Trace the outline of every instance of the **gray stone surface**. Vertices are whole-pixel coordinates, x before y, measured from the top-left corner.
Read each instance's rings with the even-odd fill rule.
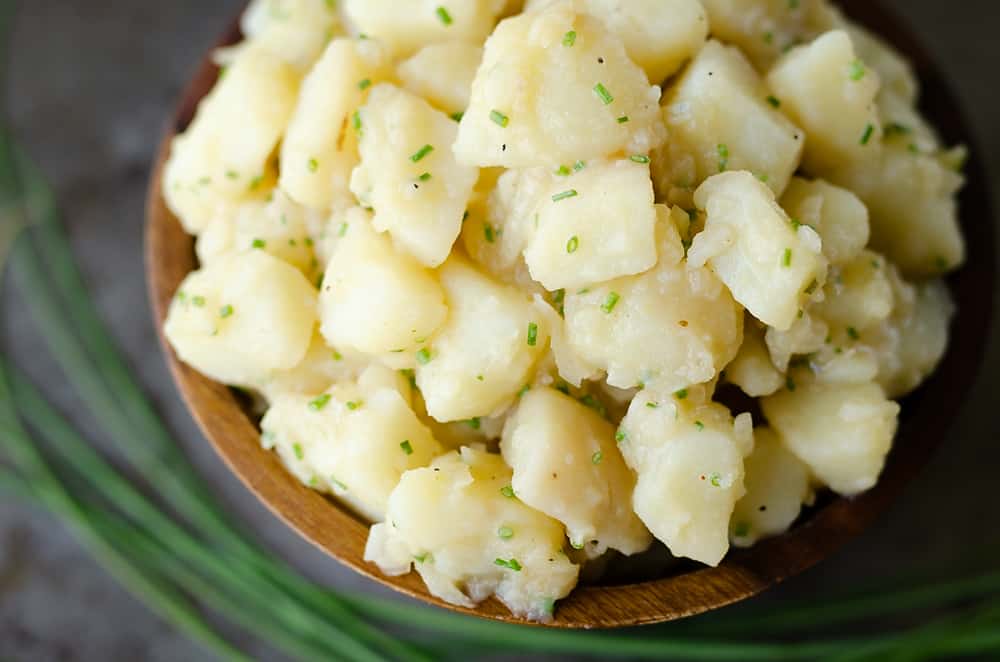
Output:
[[[121,0],[34,0],[25,4],[16,28],[11,113],[18,135],[55,185],[75,247],[100,307],[152,397],[201,470],[210,477],[231,512],[263,541],[313,577],[336,586],[375,589],[304,544],[251,498],[212,454],[186,414],[166,373],[148,314],[140,249],[144,190],[153,150],[174,98],[200,56],[241,4],[238,0],[176,0],[156,3]],[[29,661],[203,660],[208,655],[176,634],[123,590],[50,517],[14,502],[0,502],[0,658]],[[940,566],[997,541],[995,472],[1000,463],[1000,430],[995,411],[1000,390],[1000,355],[995,341],[977,387],[939,456],[877,525],[826,563],[772,592],[768,599],[823,595],[825,591],[924,566]],[[1000,96],[995,82],[1000,49],[995,33],[1000,11],[993,0],[893,0],[889,3],[917,31],[951,76],[972,121],[997,192],[1000,145]],[[57,369],[47,359],[9,285],[4,290],[2,321],[6,347],[73,419],[89,430],[94,426]],[[261,659],[275,659],[272,653],[251,641],[249,647]]]

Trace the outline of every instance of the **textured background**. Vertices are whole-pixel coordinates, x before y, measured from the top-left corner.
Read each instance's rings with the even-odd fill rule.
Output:
[[[243,3],[239,0],[172,0],[168,3],[130,0],[34,0],[25,3],[16,28],[12,114],[17,133],[55,185],[76,249],[101,308],[153,398],[202,470],[212,478],[232,513],[270,545],[319,580],[342,586],[368,586],[300,541],[250,497],[209,450],[183,408],[168,377],[149,318],[140,252],[145,186],[153,151],[173,102],[198,59]],[[177,635],[124,591],[49,517],[15,503],[0,503],[0,658],[33,661],[203,660],[206,654]],[[827,562],[773,591],[766,600],[798,595],[819,597],[832,588],[882,577],[902,570],[947,564],[998,539],[995,469],[1000,466],[1000,427],[994,410],[1000,401],[1000,353],[994,342],[978,386],[938,457],[878,524]],[[1000,191],[1000,91],[996,85],[1000,46],[996,38],[1000,7],[994,0],[892,0],[887,2],[920,36],[951,77],[970,118],[995,191]],[[9,284],[4,292],[2,324],[8,348],[64,409],[83,425],[91,425],[58,371],[47,361]],[[263,658],[271,657],[264,649],[247,642]]]

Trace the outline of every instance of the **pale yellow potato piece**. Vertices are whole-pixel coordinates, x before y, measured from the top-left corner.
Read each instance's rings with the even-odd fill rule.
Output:
[[[842,25],[843,19],[827,0],[798,0],[792,4],[789,0],[701,0],[708,14],[712,34],[716,38],[739,47],[749,58],[759,70],[767,70],[784,51],[797,44],[810,40],[820,33]]]
[[[614,440],[615,427],[591,408],[551,388],[531,389],[521,397],[518,407],[506,422],[500,447],[505,461],[513,470],[512,485],[518,497],[528,505],[563,523],[572,545],[585,550],[588,557],[596,559],[610,548],[630,555],[649,548],[653,538],[632,510],[632,494],[636,479],[624,462]]]
[[[396,250],[387,236],[375,233],[364,218],[365,211],[358,209],[343,239],[339,242],[326,270],[320,293],[319,312],[322,333],[331,345],[345,347],[371,355],[416,352],[440,328],[448,313],[444,300],[444,293],[434,274],[413,258]]]
[[[474,44],[457,41],[429,44],[397,67],[397,74],[404,88],[413,93],[426,99],[436,107],[450,115],[462,113],[468,106],[472,83],[483,56],[483,47]]]
[[[821,175],[848,163],[878,160],[883,130],[875,100],[880,88],[879,74],[858,58],[848,34],[841,30],[834,30],[821,36],[808,45],[794,48],[777,62],[768,74],[767,82],[781,103],[781,108],[808,134],[803,159],[804,167],[813,174]]]
[[[528,296],[511,287],[500,284],[478,271],[464,259],[455,255],[438,270],[449,314],[443,326],[417,354],[416,380],[425,400],[429,415],[442,422],[489,416],[510,404],[523,385],[529,381],[530,371],[548,347],[549,330]]]
[[[435,267],[445,260],[461,230],[462,219],[478,176],[477,168],[457,164],[449,148],[455,140],[457,126],[455,122],[422,99],[389,84],[381,84],[371,90],[367,104],[359,111],[361,165],[354,170],[351,181],[351,190],[363,204],[374,208],[374,227],[381,232],[388,232],[399,247],[413,255],[426,266]]]
[[[657,267],[640,275],[617,279],[585,290],[568,291],[565,296],[565,331],[569,346],[584,362],[606,371],[608,384],[621,388],[630,388],[640,384],[652,385],[670,391],[711,380],[736,354],[742,340],[743,311],[720,281],[707,268],[687,268],[682,260],[683,250],[674,224],[665,219],[658,222],[660,258]],[[670,214],[687,216],[683,211],[674,208]]]
[[[885,258],[871,251],[864,250],[848,263],[832,269],[824,290],[825,296],[823,301],[814,305],[811,311],[827,322],[833,330],[848,329],[849,336],[856,336],[873,326],[887,319],[892,311],[894,303],[894,295],[887,271]]]
[[[299,271],[290,265],[262,251],[223,256],[204,268],[190,273],[182,283],[170,307],[164,327],[165,336],[181,360],[215,380],[231,385],[250,386],[264,379],[274,371],[293,368],[303,359],[309,346],[316,320],[316,291]]]
[[[696,206],[707,213],[705,229],[695,237],[688,255],[688,265],[697,268],[706,264],[726,285],[735,299],[761,321],[780,330],[787,330],[796,319],[810,293],[825,278],[826,260],[822,255],[820,237],[808,226],[795,226],[777,203],[771,190],[747,171],[721,173],[710,178],[694,193]]]
[[[253,0],[242,16],[241,23],[243,33],[253,44],[258,44],[273,54],[305,72],[320,56],[330,39],[344,31],[335,1],[327,0]]]
[[[807,224],[821,236],[823,253],[833,265],[842,264],[854,258],[868,243],[870,235],[869,217],[867,208],[855,194],[848,190],[828,183],[823,180],[809,180],[793,177],[780,200],[780,204],[791,218],[800,223]]]
[[[810,310],[797,317],[790,327],[784,331],[773,328],[767,328],[765,335],[765,341],[773,364],[783,372],[787,371],[794,355],[808,355],[820,351],[824,346],[830,335],[830,329],[827,323]]]
[[[384,520],[390,494],[406,471],[429,464],[443,449],[417,417],[396,389],[382,385],[356,382],[340,382],[321,394],[278,396],[261,422],[263,445],[276,450],[285,464],[300,481],[322,491],[329,491],[370,521]],[[390,379],[395,372],[377,365],[368,371],[387,372]],[[369,381],[380,380],[366,374]]]
[[[575,289],[648,270],[657,261],[655,229],[657,220],[648,165],[625,159],[613,161],[597,160],[588,162],[583,169],[563,177],[554,177],[536,200],[532,220],[533,228],[524,250],[524,257],[532,277],[550,291],[564,288]]]
[[[749,414],[742,414],[734,420],[729,411],[718,403],[706,402],[686,392],[665,396],[649,391],[642,391],[637,394],[620,426],[617,437],[626,462],[638,475],[633,501],[635,512],[656,538],[664,542],[675,556],[687,557],[709,565],[717,565],[729,549],[729,523],[735,504],[744,494],[744,458],[753,448],[752,425]]]
[[[351,116],[362,104],[371,86],[386,78],[391,72],[386,51],[375,41],[340,38],[332,41],[305,79],[293,114],[282,142],[279,186],[300,204],[319,209],[354,204],[348,185],[351,173],[359,161],[356,131],[350,125]]]
[[[919,91],[919,83],[911,65],[895,48],[878,36],[860,25],[847,21],[845,27],[860,58],[878,73],[882,84],[882,92],[890,94],[910,105],[916,104]]]
[[[907,277],[922,278],[941,274],[961,266],[965,259],[965,246],[958,223],[956,194],[964,183],[964,178],[948,161],[948,153],[925,154],[908,150],[905,140],[894,140],[883,145],[881,158],[877,161],[846,166],[830,176],[831,181],[851,189],[866,203],[871,215],[871,247],[883,253],[902,270]]]
[[[802,504],[811,502],[814,496],[808,467],[784,447],[777,435],[768,427],[754,429],[754,451],[746,458],[744,466],[745,472],[744,482],[746,493],[736,504],[730,523],[730,539],[733,546],[748,547],[761,539],[779,535],[787,531],[800,513]]]
[[[504,20],[486,42],[484,57],[472,86],[471,100],[462,120],[454,150],[460,162],[480,166],[528,167],[535,166],[553,167],[604,156],[621,151],[631,154],[646,154],[664,138],[658,105],[660,89],[649,84],[644,72],[629,59],[620,40],[602,26],[600,20],[575,11],[570,2],[559,2],[543,10]],[[568,33],[576,33],[571,45],[563,45]]]
[[[664,101],[663,114],[669,137],[665,145],[654,154],[654,179],[660,196],[675,204],[690,205],[690,192],[711,176],[727,170],[747,170],[766,182],[778,196],[782,193],[799,164],[805,140],[804,133],[768,102],[769,94],[759,76],[739,50],[711,40],[699,53],[680,79],[667,90]]]
[[[874,486],[882,470],[896,430],[899,405],[887,399],[879,384],[826,384],[799,379],[794,385],[794,390],[786,389],[761,400],[765,417],[787,448],[808,466],[812,472],[821,482],[841,495],[855,495]]]
[[[494,594],[516,615],[539,621],[551,621],[554,602],[568,594],[576,584],[579,568],[563,553],[563,527],[557,521],[529,507],[514,496],[505,496],[511,486],[511,471],[499,456],[466,447],[437,458],[430,467],[408,471],[390,497],[387,521],[372,527],[364,557],[390,575],[406,574],[413,564],[432,594],[452,604],[471,607]]]
[[[471,43],[480,43],[490,34],[505,4],[496,0],[411,0],[402,4],[395,0],[342,0],[345,15],[357,34],[379,39],[389,46],[396,57],[406,57],[430,44],[451,41],[463,41]]]
[[[764,333],[755,320],[747,319],[744,323],[744,332],[743,341],[735,358],[725,368],[725,380],[738,386],[743,392],[752,397],[759,397],[772,394],[785,384],[784,374],[776,368],[764,340]]]
[[[314,333],[305,356],[297,365],[290,369],[276,371],[252,386],[262,394],[267,402],[272,403],[284,395],[312,395],[324,392],[336,382],[356,379],[372,364],[371,357],[344,348],[339,349],[329,346],[317,329]]]
[[[706,40],[709,28],[706,12],[698,0],[576,0],[575,7],[597,18],[622,41],[630,58],[645,71],[650,82],[658,85],[675,72],[702,47]],[[526,4],[525,11],[533,11],[555,3],[560,0],[530,0]]]
[[[199,234],[221,209],[257,194],[266,175],[268,160],[287,125],[298,93],[299,76],[295,69],[259,48],[242,48],[234,61],[212,91],[200,104],[192,124],[172,142],[170,154],[164,168],[163,190],[165,202],[189,234]]]

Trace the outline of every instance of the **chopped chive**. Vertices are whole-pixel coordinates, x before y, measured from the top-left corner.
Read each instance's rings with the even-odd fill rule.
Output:
[[[591,460],[593,465],[599,465],[602,461],[603,455],[602,451],[596,451],[592,456]]]
[[[724,172],[728,166],[728,160],[730,155],[727,144],[717,144],[718,164],[718,172]]]
[[[621,443],[625,441],[627,437],[626,433],[620,426],[616,431],[615,436],[615,440],[617,443]]]
[[[629,122],[629,117],[626,115],[624,115],[617,118],[616,117],[616,122],[620,124],[623,124]]]
[[[266,246],[266,242],[261,239],[254,239],[251,244],[252,248],[257,249],[264,249]]]
[[[856,328],[852,326],[847,328],[847,333],[850,338],[855,341],[860,338],[860,334]]]
[[[903,135],[911,133],[912,129],[907,126],[897,122],[890,122],[884,128],[884,133],[886,137],[898,134]]]
[[[195,295],[197,296],[192,297],[192,302],[194,306],[199,307],[203,307],[206,302],[206,298],[200,295]]]
[[[419,563],[424,563],[429,559],[433,560],[433,556],[428,552],[424,552],[424,553],[413,556],[414,560]]]
[[[531,388],[530,384],[526,384],[518,391],[517,396],[519,398],[524,396]]]
[[[337,231],[337,237],[343,237],[346,233],[348,229],[349,225],[346,221],[339,224]]]
[[[335,487],[344,492],[348,491],[348,488],[346,484],[339,480],[335,477],[331,476],[330,481]]]
[[[646,402],[646,407],[651,409],[655,409],[659,407],[659,404],[655,402]]]
[[[788,391],[793,392],[796,390],[796,385],[792,377],[788,376],[786,379],[786,387]]]
[[[505,128],[508,126],[509,120],[508,116],[504,114],[499,111],[494,109],[490,111],[490,119],[495,123],[501,127]]]
[[[601,309],[604,313],[609,314],[611,313],[617,304],[620,299],[620,295],[612,290],[607,296],[603,304],[601,305]]]
[[[755,176],[762,182],[767,183],[769,179],[769,175],[765,173],[766,174],[759,174]]]
[[[250,184],[249,182],[248,188],[250,191],[254,191],[258,189],[263,182],[263,178],[264,179],[262,175],[258,175],[251,179]]]
[[[412,162],[418,162],[434,150],[433,146],[429,144],[425,144],[416,152],[409,157]]]
[[[510,560],[506,560],[499,558],[494,561],[495,565],[507,568],[514,571],[520,571],[522,568],[521,564],[516,559],[512,558]]]
[[[537,342],[538,328],[536,322],[531,322],[528,324],[527,339],[527,344],[530,346],[536,346]]]
[[[602,83],[598,82],[594,87],[593,90],[600,99],[604,105],[608,105],[614,101],[614,98],[608,90]]]
[[[469,427],[475,430],[479,430],[481,427],[481,420],[478,416],[470,419],[466,422]]]
[[[779,99],[773,95],[768,95],[766,98],[767,102],[774,108],[779,108],[781,104]]]
[[[739,522],[734,526],[733,533],[735,537],[742,538],[748,536],[750,531],[750,527],[749,523],[745,522]]]
[[[515,493],[513,489],[510,485],[508,485],[501,488],[500,492],[503,496],[507,498],[511,498],[515,497]]]
[[[459,111],[450,115],[451,119],[452,119],[457,122],[461,122],[464,116],[464,112],[463,111]]]
[[[358,88],[363,91],[367,89],[371,84],[371,80],[367,78],[365,78],[358,83]]]
[[[782,266],[787,268],[791,266],[792,260],[792,248],[785,248],[784,252],[782,256]]]
[[[341,361],[343,360],[343,356],[339,351],[335,350],[333,350],[332,357],[334,361]]]
[[[570,189],[554,195],[551,198],[553,202],[557,202],[565,199],[574,197],[578,195],[578,192],[574,189]]]
[[[818,285],[818,281],[814,278],[804,292],[807,294],[812,294],[817,289]]]
[[[685,388],[682,388],[674,393],[674,396],[679,400],[687,399],[689,391]]]
[[[292,448],[296,459],[300,460],[304,460],[304,451],[300,443],[295,442],[297,443],[293,443]]]
[[[221,318],[225,319],[229,317],[233,314],[234,310],[232,305],[228,304],[222,307],[221,306],[219,313]]]
[[[239,178],[239,173],[235,171],[231,170],[227,170],[225,174],[228,179],[232,179],[234,180]]]
[[[572,47],[575,43],[577,35],[575,31],[571,30],[571,31],[566,32],[562,40],[562,45],[566,47]]]
[[[579,241],[578,237],[574,234],[568,241],[566,245],[566,251],[571,254],[577,251],[579,245]]]
[[[849,76],[852,81],[859,81],[864,77],[866,73],[865,65],[860,59],[856,59],[849,65]]]
[[[710,484],[715,487],[720,487],[721,485],[720,481],[722,476],[717,472],[713,472],[709,478]]]
[[[427,172],[425,172],[420,175],[416,178],[421,182],[425,182],[431,179],[432,177],[431,173]]]
[[[413,452],[413,448],[411,443],[409,440],[405,440],[400,443],[400,447],[403,452],[407,455],[411,455]]]
[[[499,538],[504,540],[508,540],[513,537],[514,533],[512,528],[508,526],[502,526],[498,528],[497,534]]]
[[[495,243],[495,231],[493,227],[490,223],[484,223],[484,234],[485,240],[489,243]]]
[[[356,110],[352,115],[352,126],[356,132],[361,132],[362,128],[362,122],[360,112]]]
[[[313,400],[309,402],[308,406],[311,410],[318,411],[322,410],[330,401],[332,396],[329,394],[322,394]]]
[[[441,23],[447,26],[449,26],[454,22],[450,14],[446,8],[442,6],[438,6],[435,11],[435,12]]]
[[[629,157],[631,161],[642,164],[647,164],[651,162],[648,156],[642,155],[632,155]]]
[[[575,162],[573,166],[573,170],[577,172],[581,171],[586,167],[586,163],[581,160],[579,160]]]
[[[431,361],[432,357],[431,353],[429,349],[425,347],[419,350],[416,354],[416,360],[418,364],[422,365],[426,365]]]
[[[700,421],[695,420],[694,424],[695,426],[698,431],[702,431],[705,427],[704,424]]]
[[[560,165],[558,169],[555,172],[556,175],[563,176],[567,176],[571,174],[570,168],[564,165]]]
[[[860,145],[867,145],[869,142],[874,132],[875,128],[873,124],[868,124],[865,129],[860,141]]]
[[[476,377],[476,380],[482,382],[485,380],[484,375],[480,374],[479,373]]]
[[[319,166],[318,162],[316,158],[310,158],[307,164],[307,169],[308,167],[309,172],[313,173],[317,172]]]
[[[362,407],[363,403],[362,401],[348,401],[345,405],[349,411],[354,411]]]

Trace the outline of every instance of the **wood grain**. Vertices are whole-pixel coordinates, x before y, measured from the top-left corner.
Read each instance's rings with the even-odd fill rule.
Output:
[[[968,244],[968,265],[948,280],[958,306],[950,347],[940,369],[922,388],[904,400],[899,434],[879,486],[853,499],[827,498],[786,534],[760,543],[751,550],[733,550],[717,568],[682,565],[665,575],[626,585],[580,587],[559,604],[551,628],[604,628],[661,622],[701,613],[753,596],[824,559],[882,515],[903,487],[946,439],[949,428],[976,376],[988,337],[995,266],[993,214],[982,167],[957,99],[922,48],[897,19],[869,0],[854,0],[840,3],[848,14],[882,35],[910,57],[923,85],[922,108],[948,143],[964,142],[972,148],[967,170],[968,183],[961,195],[962,225]],[[451,606],[430,595],[415,572],[399,578],[384,577],[362,559],[368,526],[334,502],[303,486],[284,469],[274,454],[261,448],[258,429],[233,392],[181,363],[161,336],[161,343],[180,392],[205,435],[228,466],[262,502],[307,540],[352,569],[402,593],[450,610],[496,620],[523,623],[492,598],[473,610]],[[187,126],[198,103],[214,83],[218,71],[206,56],[184,93],[162,143],[151,178],[147,202],[146,261],[148,283],[156,326],[161,329],[169,303],[181,280],[197,266],[192,241],[164,205],[160,187],[162,169],[172,137]],[[241,37],[235,24],[220,40],[220,45],[235,42]]]

